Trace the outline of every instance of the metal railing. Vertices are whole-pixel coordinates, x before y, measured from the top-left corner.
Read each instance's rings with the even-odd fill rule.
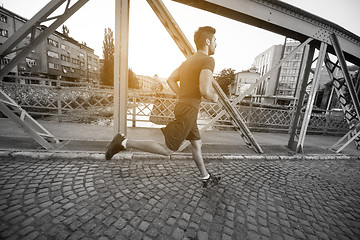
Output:
[[[97,86],[91,86],[84,84],[78,84],[53,80],[48,79],[37,84],[27,84],[4,82],[0,82],[1,89],[13,99],[33,117],[56,121],[95,122],[105,119],[111,121],[113,113],[113,89],[108,87]],[[152,123],[164,125],[173,118],[173,109],[177,100],[174,95],[167,93],[146,92],[138,90],[129,90],[128,95],[128,110],[127,118],[131,126],[137,127],[141,123]],[[294,114],[293,110],[237,105],[237,108],[241,116],[252,131],[278,131],[287,132],[290,128],[292,119]],[[345,133],[348,129],[348,123],[340,116],[334,116],[326,111],[322,113],[312,113],[309,125],[309,132],[316,133],[323,133],[338,134]],[[198,121],[200,125],[208,122],[222,110],[220,105],[203,101],[201,105]],[[225,115],[213,126],[222,129],[230,129],[232,126],[229,118]]]

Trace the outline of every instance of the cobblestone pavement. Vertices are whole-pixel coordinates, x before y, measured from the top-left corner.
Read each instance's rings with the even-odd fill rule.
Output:
[[[220,185],[207,189],[202,189],[199,181],[195,164],[188,160],[143,160],[139,161],[119,160],[106,162],[98,160],[46,160],[22,159],[6,157],[0,159],[0,239],[200,239],[335,239],[360,239],[360,160],[304,160],[290,161],[284,160],[264,161],[260,160],[224,161],[215,160],[207,162],[209,170],[223,175],[223,179]]]

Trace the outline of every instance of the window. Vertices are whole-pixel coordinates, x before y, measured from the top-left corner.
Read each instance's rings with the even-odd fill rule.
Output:
[[[59,58],[59,54],[55,52],[51,51],[47,51],[47,55],[50,57],[55,58]]]
[[[7,23],[7,16],[6,16],[2,14],[0,16],[0,21],[6,23]]]
[[[80,60],[73,58],[72,59],[72,63],[79,65],[80,65]]]
[[[1,58],[1,65],[5,65],[9,63],[10,61],[11,60],[7,58],[3,58],[2,60]]]
[[[66,73],[64,74],[69,73],[71,72],[71,68],[67,66],[62,66],[62,69],[63,73]]]
[[[60,46],[60,47],[62,50],[69,51],[70,49],[70,47],[61,43]]]
[[[59,44],[58,42],[52,39],[48,38],[47,41],[48,39],[48,44],[58,48]]]
[[[8,37],[8,31],[4,29],[0,29],[0,36],[7,37]]]
[[[31,67],[29,68],[36,66],[36,60],[29,58],[25,58],[26,64],[27,62],[28,67]]]
[[[86,56],[84,54],[80,53],[79,52],[79,57],[84,58]]]
[[[61,55],[61,60],[65,61],[70,62],[70,57],[65,55]]]
[[[58,70],[59,68],[59,64],[56,64],[49,62],[48,65],[50,69],[54,69]]]

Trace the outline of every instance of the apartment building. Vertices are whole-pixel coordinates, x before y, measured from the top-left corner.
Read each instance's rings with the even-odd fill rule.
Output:
[[[229,90],[231,96],[236,97],[242,94],[243,93],[253,84],[260,78],[260,74],[255,67],[250,68],[250,69],[235,73],[235,78],[234,82],[230,85]],[[251,94],[254,94],[255,90],[254,92]]]
[[[283,45],[274,45],[269,48],[257,56],[255,58],[253,65],[257,70],[261,77],[274,67],[281,59],[283,49]],[[253,94],[258,95],[271,96],[275,96],[276,91],[277,80],[279,76],[279,71],[274,71],[270,76],[257,87]],[[272,100],[264,99],[264,101],[267,103]]]
[[[303,49],[299,49],[294,56],[281,65],[280,70],[273,72],[256,90],[254,94],[266,96],[261,102],[272,104],[273,103],[288,104],[293,101],[298,84],[298,77],[300,69],[303,52]],[[284,57],[291,53],[300,43],[300,42],[287,38],[284,45],[274,45],[260,54],[255,58],[253,66],[257,69],[261,77],[270,70]]]
[[[153,77],[146,76],[140,75],[136,75],[137,78],[139,83],[139,89],[145,91],[162,91],[163,89],[163,85],[158,76],[156,75]]]
[[[279,96],[294,96],[297,88],[298,82],[298,77],[300,69],[303,52],[303,47],[295,53],[295,55],[283,64],[282,63],[280,74],[278,80],[275,94]],[[283,56],[285,57],[291,53],[294,49],[300,45],[300,42],[289,39],[285,43]]]
[[[100,82],[100,64],[99,57],[95,54],[93,49],[81,43],[70,37],[59,32],[55,31],[54,33],[47,37],[47,39],[41,43],[34,49],[12,70],[10,74],[29,76],[36,76],[47,77],[53,79],[59,79],[77,82],[87,82],[97,84]],[[28,20],[4,8],[0,7],[0,44],[4,43],[7,39]],[[5,65],[15,56],[16,51],[1,60],[1,66]],[[20,48],[30,44],[30,38],[28,35],[16,48]],[[45,26],[39,26],[36,31],[39,32],[46,28]]]

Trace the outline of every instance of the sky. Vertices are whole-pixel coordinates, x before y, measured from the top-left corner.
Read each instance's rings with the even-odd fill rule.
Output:
[[[193,34],[199,26],[209,25],[216,28],[217,49],[214,56],[216,63],[214,72],[217,73],[226,68],[231,68],[238,72],[249,69],[252,65],[255,57],[275,44],[283,44],[285,37],[248,25],[207,12],[168,0],[162,0],[178,24],[193,46]],[[183,55],[145,0],[130,0],[129,49],[129,67],[138,75],[154,76],[156,74],[161,78],[166,78],[186,59]],[[69,35],[79,42],[86,42],[87,46],[91,47],[99,57],[103,57],[102,53],[104,34],[104,29],[110,27],[114,32],[115,24],[115,0],[90,0],[64,23],[70,30]],[[283,1],[335,23],[359,36],[360,36],[360,0],[285,0]],[[9,10],[21,16],[29,19],[47,4],[50,0],[0,0],[0,5]]]

